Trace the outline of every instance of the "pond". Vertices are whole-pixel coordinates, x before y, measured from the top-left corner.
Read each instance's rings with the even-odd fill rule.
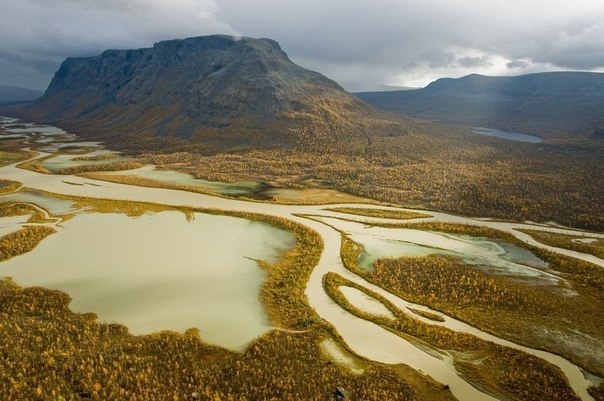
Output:
[[[543,141],[540,137],[528,134],[515,132],[509,132],[494,128],[477,127],[473,127],[472,129],[474,133],[506,139],[517,141],[533,143],[540,143]]]
[[[81,214],[61,224],[62,230],[43,241],[37,248],[26,254],[0,263],[0,276],[12,276],[20,285],[53,288],[67,292],[74,299],[70,307],[77,312],[94,312],[104,321],[124,323],[135,334],[150,333],[166,329],[182,332],[191,327],[199,328],[205,341],[233,349],[240,350],[253,339],[271,329],[259,299],[259,293],[265,274],[253,259],[262,259],[273,263],[284,251],[295,245],[295,237],[286,231],[261,223],[239,218],[196,213],[192,221],[187,221],[183,214],[176,212],[161,212],[133,218],[118,214]]]
[[[249,195],[259,192],[262,188],[262,184],[254,182],[245,182],[233,183],[210,181],[196,178],[189,174],[170,170],[158,170],[154,165],[148,165],[137,169],[110,173],[116,175],[132,175],[132,176],[168,182],[181,185],[202,187],[216,193],[223,195],[230,195],[234,196]]]
[[[114,157],[103,158],[89,160],[77,159],[83,157],[76,155],[57,155],[47,159],[42,162],[43,167],[54,173],[64,169],[83,166],[94,165],[103,165],[127,160],[131,160],[131,158],[115,155]],[[104,154],[97,152],[93,152],[86,155],[92,157]]]

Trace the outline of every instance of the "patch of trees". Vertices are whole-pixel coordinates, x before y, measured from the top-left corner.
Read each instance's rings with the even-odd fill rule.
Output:
[[[0,180],[0,195],[3,194],[10,193],[15,191],[21,187],[21,183],[15,181],[5,180]]]
[[[571,226],[600,231],[604,230],[604,204],[598,201],[604,197],[604,177],[601,160],[604,148],[597,144],[525,144],[468,134],[448,128],[426,134],[408,132],[404,135],[367,137],[362,141],[351,137],[352,144],[342,142],[328,147],[329,141],[320,145],[278,149],[245,150],[221,153],[204,154],[185,152],[164,154],[148,153],[143,156],[153,163],[188,172],[197,177],[217,181],[245,181],[268,182],[277,186],[296,188],[314,186],[336,189],[354,195],[407,206],[442,210],[471,216],[492,217],[520,221],[552,221]]]
[[[533,348],[544,349],[563,356],[586,369],[600,375],[604,374],[604,359],[590,351],[604,340],[604,323],[592,318],[604,305],[604,293],[602,285],[604,271],[597,266],[559,254],[536,248],[530,248],[535,254],[550,264],[547,270],[557,273],[561,279],[557,282],[548,283],[526,277],[495,274],[476,266],[465,264],[453,257],[437,256],[377,260],[371,270],[362,270],[356,265],[363,249],[343,235],[342,250],[342,260],[346,267],[375,284],[413,302],[423,304],[466,322],[483,330]],[[485,229],[469,227],[468,232],[487,232],[492,229]],[[426,226],[434,228],[439,224],[417,223],[409,227]],[[463,229],[458,226],[456,233]]]
[[[321,328],[301,333],[273,331],[258,339],[241,355],[205,343],[199,338],[197,330],[191,329],[183,334],[168,331],[144,336],[132,336],[123,325],[98,323],[94,314],[75,314],[68,309],[69,297],[62,292],[38,288],[20,288],[9,280],[0,281],[0,342],[3,346],[0,355],[0,397],[5,400],[47,400],[63,398],[67,400],[187,400],[330,400],[337,387],[345,388],[352,399],[404,399],[410,401],[454,401],[450,392],[428,378],[409,369],[374,364],[361,375],[355,375],[333,363],[321,352],[317,343],[330,334]]]
[[[406,220],[411,219],[431,217],[429,214],[417,212],[412,212],[396,210],[353,207],[332,207],[325,210],[333,211],[341,213],[372,217],[390,219],[395,219]]]
[[[492,343],[469,334],[457,332],[440,326],[425,323],[403,312],[380,295],[342,277],[334,273],[328,273],[324,278],[324,288],[331,298],[345,309],[359,317],[379,324],[391,330],[420,347],[427,347],[436,352],[447,352],[453,357],[456,369],[470,382],[506,399],[522,401],[541,400],[579,400],[569,386],[566,377],[557,367],[539,358],[521,351]],[[385,305],[394,315],[395,319],[378,317],[351,305],[339,289],[342,286],[349,286],[357,289]]]
[[[24,254],[32,250],[46,237],[56,232],[54,228],[43,226],[28,226],[16,231],[5,235],[0,238],[0,261],[12,258],[12,257]]]

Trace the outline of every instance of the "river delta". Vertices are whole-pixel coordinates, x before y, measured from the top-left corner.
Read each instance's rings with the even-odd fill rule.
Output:
[[[342,248],[343,238],[352,241],[359,249],[358,267],[369,272],[376,260],[383,258],[425,257],[432,255],[455,259],[488,275],[510,277],[524,285],[564,290],[567,297],[579,296],[570,280],[529,249],[550,250],[604,269],[604,261],[597,256],[542,244],[520,230],[537,230],[580,237],[586,242],[603,240],[604,234],[551,225],[496,221],[421,210],[424,216],[408,220],[414,224],[446,224],[498,230],[516,241],[412,227],[401,227],[402,220],[336,212],[327,205],[293,205],[242,198],[259,189],[260,183],[220,183],[198,180],[179,172],[159,170],[149,165],[107,174],[138,177],[176,185],[199,186],[216,195],[158,187],[130,185],[91,178],[80,175],[42,173],[11,163],[0,168],[0,178],[21,184],[17,190],[0,195],[1,204],[22,204],[42,209],[48,215],[46,221],[30,222],[33,213],[0,217],[0,236],[34,225],[49,226],[56,230],[33,250],[0,263],[0,277],[10,276],[20,286],[40,286],[65,291],[72,299],[70,307],[77,312],[93,312],[103,321],[125,324],[133,334],[146,334],[163,330],[183,332],[192,327],[198,328],[204,341],[242,353],[254,339],[280,327],[269,318],[261,302],[260,292],[266,274],[261,263],[273,263],[296,245],[296,238],[285,229],[231,214],[248,213],[286,219],[315,231],[323,241],[323,251],[304,285],[308,306],[338,334],[317,345],[325,355],[355,375],[363,375],[362,360],[391,365],[404,364],[444,385],[456,399],[469,401],[506,399],[502,395],[475,382],[455,368],[460,356],[403,336],[379,323],[381,319],[394,319],[393,309],[423,324],[464,334],[544,360],[560,369],[578,400],[594,400],[586,389],[599,385],[604,356],[596,355],[589,366],[581,366],[556,352],[529,347],[475,326],[425,304],[414,303],[372,282],[343,263]],[[21,138],[32,155],[29,162],[43,158],[42,165],[51,172],[84,164],[97,166],[128,159],[120,155],[100,156],[112,153],[95,142],[78,142],[76,137],[57,128],[19,123],[4,117],[0,122],[5,140]],[[78,199],[112,200],[163,205],[185,210],[147,210],[135,216],[94,210]],[[325,276],[332,273],[362,289],[343,284],[339,287],[346,302],[359,311],[377,318],[364,318],[352,313],[326,291]],[[345,204],[341,207],[419,212],[390,205]],[[586,349],[599,343],[601,336],[581,344]],[[590,351],[582,350],[576,360]]]

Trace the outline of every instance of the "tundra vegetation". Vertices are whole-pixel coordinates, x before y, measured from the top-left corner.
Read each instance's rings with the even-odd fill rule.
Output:
[[[94,179],[123,184],[147,187],[180,190],[203,194],[209,194],[218,196],[218,194],[202,186],[196,186],[180,184],[167,181],[163,181],[140,177],[133,175],[116,175],[108,174],[105,172],[99,172],[97,167],[97,171],[93,172],[85,173],[80,174],[81,176]]]
[[[14,152],[0,151],[0,166],[2,166],[14,163],[20,161],[24,157],[22,153]]]
[[[276,187],[307,188],[311,187],[330,188],[361,197],[417,208],[447,211],[469,216],[492,217],[518,221],[530,220],[544,222],[552,221],[574,227],[600,231],[604,228],[604,204],[598,200],[604,198],[604,177],[601,167],[604,144],[587,142],[528,144],[471,134],[463,128],[427,126],[390,136],[378,136],[363,140],[352,138],[352,143],[336,144],[316,138],[291,149],[262,149],[198,153],[182,151],[172,153],[160,152],[143,152],[128,148],[129,144],[121,144],[122,149],[141,155],[153,164],[190,173],[197,177],[215,181],[247,181],[266,182]]]
[[[604,175],[601,168],[604,144],[597,141],[559,139],[539,144],[530,144],[477,135],[462,127],[433,125],[407,122],[407,128],[365,137],[348,135],[344,132],[332,132],[319,121],[312,132],[300,131],[297,146],[281,148],[224,150],[184,142],[176,138],[169,138],[135,141],[114,137],[109,142],[111,148],[121,151],[133,160],[95,165],[85,165],[59,172],[66,174],[122,170],[150,163],[162,168],[182,171],[210,181],[237,182],[263,182],[278,188],[313,188],[334,189],[354,196],[416,208],[439,210],[470,216],[491,217],[519,221],[555,222],[574,227],[600,231],[604,230],[604,203],[598,201],[604,197]],[[44,168],[36,160],[23,166],[44,173]],[[338,135],[347,140],[336,142]]]
[[[30,158],[34,156],[34,152],[27,150],[21,149],[24,147],[23,140],[13,139],[5,140],[0,140],[0,166],[2,166],[18,162]],[[2,132],[0,128],[0,133]]]
[[[308,305],[304,294],[305,284],[322,251],[322,242],[317,233],[301,225],[285,219],[253,214],[231,212],[227,214],[269,223],[290,230],[297,238],[296,246],[285,253],[277,263],[257,262],[268,273],[261,295],[272,323],[281,327],[255,340],[244,353],[239,354],[204,343],[197,329],[191,328],[183,334],[168,331],[142,336],[131,335],[125,326],[97,322],[94,313],[77,314],[69,310],[69,296],[59,291],[35,287],[20,288],[8,278],[0,282],[0,342],[4,345],[0,357],[0,393],[8,400],[34,399],[99,400],[111,399],[134,400],[162,399],[187,400],[195,393],[202,400],[243,400],[247,399],[314,400],[330,399],[337,387],[343,387],[356,399],[404,399],[421,401],[454,399],[448,389],[406,366],[390,367],[367,361],[363,373],[353,373],[333,362],[332,357],[322,352],[319,344],[327,338],[339,340],[332,327],[318,317]],[[130,215],[164,210],[163,206],[130,202],[66,197],[89,212],[118,212]],[[191,217],[194,211],[224,213],[210,210],[185,210],[185,214]],[[18,214],[27,211],[14,207],[5,214]]]
[[[355,375],[331,363],[320,351],[316,341],[329,335],[322,326],[302,333],[273,331],[257,339],[242,355],[206,344],[200,339],[198,330],[191,329],[183,334],[168,331],[142,336],[132,336],[123,325],[98,323],[94,314],[75,314],[68,309],[69,297],[62,292],[39,288],[20,288],[7,279],[0,282],[0,337],[4,347],[0,359],[0,392],[6,400],[52,400],[62,396],[67,400],[93,399],[148,400],[152,399],[189,400],[194,392],[202,400],[318,400],[331,399],[336,386],[344,387],[358,399],[452,400],[450,393],[421,375],[403,367],[388,368],[373,363],[362,375]]]
[[[21,288],[6,279],[0,283],[0,343],[6,345],[0,355],[0,393],[8,400],[31,399],[187,399],[194,391],[206,400],[263,399],[328,399],[337,386],[346,388],[357,399],[453,400],[449,390],[405,366],[389,367],[368,361],[362,374],[351,372],[334,363],[318,344],[331,337],[349,354],[333,329],[309,307],[303,292],[310,273],[319,259],[323,245],[315,232],[288,220],[250,214],[228,212],[232,215],[265,221],[293,232],[298,242],[276,263],[257,262],[268,274],[260,294],[272,323],[280,327],[256,340],[242,355],[203,343],[196,328],[183,333],[163,332],[147,336],[133,336],[121,325],[96,322],[94,314],[75,314],[68,309],[69,297],[65,293],[39,288]],[[426,138],[409,132],[402,137],[378,137],[347,153],[325,145],[325,138],[313,137],[297,149],[246,150],[208,154],[181,152],[166,154],[129,150],[138,157],[134,163],[109,163],[63,173],[127,169],[150,162],[165,168],[181,170],[207,180],[267,182],[277,187],[304,188],[334,188],[360,196],[412,206],[433,208],[473,215],[558,222],[593,229],[604,227],[601,199],[604,177],[597,168],[598,152],[579,143],[571,146],[541,145],[541,158],[527,157],[535,148],[503,146],[503,154],[490,152],[490,147],[502,145],[494,139],[465,136],[453,128],[450,136]],[[561,278],[557,283],[544,285],[521,277],[494,275],[449,257],[435,256],[376,261],[373,270],[361,271],[355,264],[362,249],[343,236],[341,256],[347,267],[370,281],[406,299],[426,305],[499,336],[528,346],[558,352],[588,371],[604,377],[602,357],[595,351],[604,341],[604,328],[598,318],[604,304],[604,272],[597,266],[537,248],[524,246],[549,263],[549,270]],[[568,395],[568,386],[555,368],[527,354],[478,342],[474,337],[417,324],[416,320],[404,315],[386,327],[429,348],[450,351],[462,372],[481,386],[515,399],[554,399]],[[124,213],[131,216],[177,209],[192,219],[194,212],[225,213],[134,202],[81,198],[52,194],[90,212]],[[494,237],[518,244],[513,237],[492,229],[418,222],[408,227]],[[16,232],[10,242],[35,245],[52,231]],[[22,205],[6,206],[5,215],[30,214],[42,223],[45,216]],[[330,276],[325,282],[335,300],[340,296],[338,277]],[[343,299],[341,304],[355,314],[363,313]],[[35,161],[25,167],[41,172],[43,166]],[[602,387],[589,389],[595,397],[602,397]],[[21,153],[7,161],[25,159],[32,154]],[[11,143],[16,152],[18,141],[2,141],[2,147]],[[529,383],[542,383],[540,389],[527,388]],[[588,197],[584,188],[593,188]],[[569,174],[558,174],[560,167]],[[425,153],[427,146],[436,152]]]
[[[56,230],[50,227],[42,226],[27,226],[17,231],[7,234],[0,238],[0,261],[4,260],[29,252],[39,244],[46,237],[56,232]]]
[[[124,160],[111,162],[111,158],[109,158],[107,163],[99,164],[83,164],[72,167],[64,168],[52,172],[43,165],[43,162],[55,156],[55,154],[33,160],[29,160],[19,164],[18,167],[36,172],[47,174],[56,174],[67,175],[80,174],[88,172],[101,171],[119,171],[133,169],[143,166],[142,162],[134,160]]]

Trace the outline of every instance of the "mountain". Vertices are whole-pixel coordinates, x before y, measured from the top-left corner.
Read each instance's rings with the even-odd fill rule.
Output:
[[[548,72],[509,77],[490,77],[473,74],[457,79],[444,78],[433,82],[423,89],[404,91],[355,93],[358,98],[383,110],[424,119],[439,120],[473,126],[482,126],[530,133],[545,136],[589,135],[595,128],[604,126],[604,73],[570,72]]]
[[[34,100],[38,98],[43,95],[43,92],[36,90],[13,86],[0,85],[0,104],[5,104],[28,101]]]
[[[339,133],[350,136],[364,136],[374,123],[390,125],[391,118],[369,107],[345,91],[335,82],[318,73],[307,70],[293,63],[274,40],[266,39],[238,38],[222,35],[157,42],[152,48],[128,50],[108,50],[95,57],[65,59],[44,95],[34,103],[13,113],[71,129],[82,135],[106,141],[114,146],[127,143],[130,148],[142,141],[148,147],[158,138],[173,142],[195,144],[211,149],[289,146],[305,141],[316,140],[317,135],[328,139]],[[383,127],[380,131],[386,132],[391,128]]]

